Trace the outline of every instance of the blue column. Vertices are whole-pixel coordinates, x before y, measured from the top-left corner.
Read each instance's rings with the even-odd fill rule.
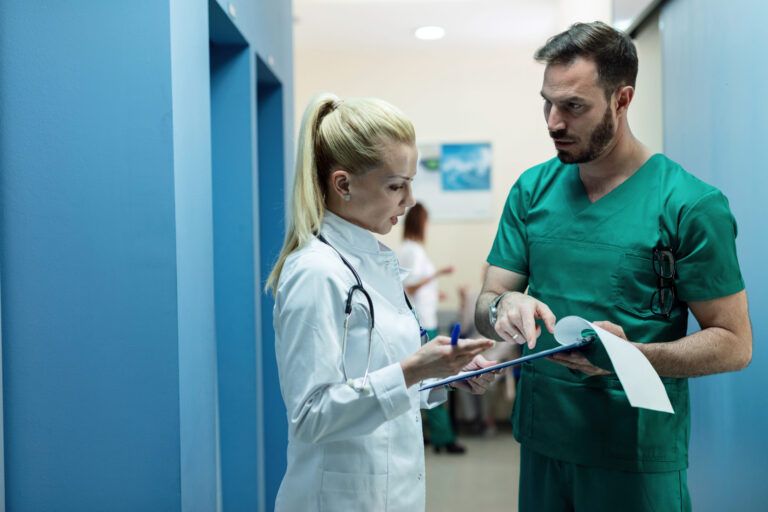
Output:
[[[280,251],[284,239],[285,149],[284,127],[285,111],[284,86],[261,58],[256,57],[257,87],[258,162],[259,166],[258,181],[259,198],[258,203],[260,234],[260,280],[262,288]],[[275,352],[275,336],[272,324],[272,313],[274,302],[271,295],[263,295],[261,299],[261,344],[263,410],[265,495],[267,510],[272,510],[287,464],[287,437],[288,429],[286,411],[280,391]]]
[[[212,186],[211,161],[211,118],[208,23],[208,0],[170,0],[170,14],[174,192],[176,257],[178,357],[179,388],[178,405],[180,413],[179,441],[180,447],[181,510],[205,512],[216,510],[219,503],[218,416],[214,292]]]
[[[5,442],[6,508],[13,511],[70,510],[216,510],[215,371],[212,295],[209,130],[208,115],[206,7],[149,2],[3,2],[0,24],[0,104],[3,126],[0,153],[2,316]],[[202,69],[203,82],[194,82]]]
[[[763,341],[768,335],[768,284],[764,260],[768,250],[765,234],[768,212],[764,206],[768,182],[764,153],[765,122],[768,117],[768,100],[763,92],[768,79],[768,69],[765,65],[765,46],[761,38],[768,16],[768,5],[762,1],[722,2],[715,0],[675,0],[666,3],[662,11],[663,86],[664,102],[665,151],[692,173],[721,189],[728,198],[738,224],[737,249],[749,297],[754,336],[753,361],[745,371],[691,380],[692,422],[689,480],[695,511],[741,510],[764,510],[768,501],[768,465],[764,459],[768,450],[768,396],[768,356]]]
[[[109,2],[63,0],[58,2],[3,2],[0,11],[0,276],[4,444],[5,506],[12,511],[210,511],[224,509],[270,509],[284,467],[285,425],[272,352],[271,305],[261,294],[264,275],[282,238],[284,167],[293,151],[291,113],[292,76],[290,3],[283,0],[188,0]],[[211,84],[209,37],[217,25],[228,28],[222,37],[243,47],[227,80],[242,102],[220,111],[235,115],[237,125],[212,119]],[[218,140],[226,173],[231,156],[238,164],[235,188],[215,190],[211,169]],[[271,76],[268,88],[256,83],[256,54],[265,54]],[[225,205],[232,198],[235,216],[214,220],[215,201]],[[218,469],[226,464],[222,449],[239,454],[224,476]],[[267,446],[276,455],[264,464],[262,445],[268,431]],[[226,269],[226,250],[241,271]],[[255,148],[257,117],[260,125],[258,145],[269,145],[264,151]],[[222,254],[213,235],[225,235]],[[238,345],[223,345],[234,332]],[[228,504],[222,489],[234,489]],[[271,174],[262,184],[260,168]]]
[[[256,273],[258,242],[256,231],[253,131],[253,103],[255,88],[252,79],[252,58],[248,47],[243,45],[211,45],[211,75],[212,91],[215,270],[216,323],[218,354],[220,412],[222,487],[224,511],[257,511],[259,500],[259,418],[258,413],[260,386],[257,370],[257,350],[259,339],[256,317],[260,292]]]

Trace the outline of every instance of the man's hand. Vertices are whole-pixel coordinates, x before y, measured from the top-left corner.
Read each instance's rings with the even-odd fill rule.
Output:
[[[620,338],[629,341],[622,327],[609,321],[595,321],[597,322],[592,322],[592,324],[603,329],[616,336]]]
[[[488,372],[473,378],[462,381],[455,382],[451,385],[458,389],[463,389],[474,394],[484,394],[496,378],[496,372]],[[495,365],[499,361],[487,361],[483,355],[477,355],[473,360],[462,369],[462,371],[471,371],[484,368]]]
[[[527,343],[530,350],[535,347],[537,339],[541,333],[541,329],[536,323],[536,319],[542,319],[549,333],[554,333],[556,318],[548,306],[542,302],[528,295],[518,292],[509,292],[501,301],[498,306],[497,323],[493,326],[496,332],[502,339],[520,344]]]
[[[612,373],[594,365],[581,353],[576,350],[571,352],[563,352],[552,355],[548,359],[563,365],[573,370],[580,371],[590,376],[596,376],[609,375]],[[591,323],[620,338],[628,341],[627,337],[622,327],[609,321],[597,321]]]
[[[548,357],[546,358],[574,370],[582,372],[589,376],[599,376],[610,375],[611,372],[593,365],[583,354],[576,351],[571,352],[561,352]]]

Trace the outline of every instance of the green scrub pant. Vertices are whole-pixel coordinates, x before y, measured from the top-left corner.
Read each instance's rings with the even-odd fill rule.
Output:
[[[445,404],[442,404],[426,411],[426,420],[429,431],[430,441],[434,447],[441,447],[455,442],[455,435],[452,427],[448,410]],[[433,339],[439,332],[435,329],[428,329],[427,332],[429,339]]]
[[[521,457],[519,503],[519,512],[691,512],[691,503],[687,487],[687,471],[647,473],[628,472],[583,466],[552,459],[521,447]]]
[[[455,442],[455,435],[451,423],[449,413],[445,404],[442,404],[426,411],[426,418],[429,431],[430,441],[433,446],[438,447],[442,447]]]

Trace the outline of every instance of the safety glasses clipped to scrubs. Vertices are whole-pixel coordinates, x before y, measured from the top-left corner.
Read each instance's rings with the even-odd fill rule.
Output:
[[[374,325],[374,310],[372,298],[364,287],[362,281],[357,272],[348,260],[320,234],[317,235],[318,240],[327,245],[336,252],[344,264],[351,271],[357,283],[349,288],[345,303],[345,310],[344,329],[342,341],[341,356],[342,371],[345,382],[359,392],[363,392],[366,388],[370,370],[372,349],[372,345]],[[347,373],[345,365],[349,321],[352,313],[352,304],[355,293],[361,293],[364,297],[368,305],[369,315],[367,362],[365,372],[361,383],[357,385],[353,379],[349,379]],[[422,345],[429,341],[426,330],[422,327],[417,314],[404,291],[404,297],[407,305],[414,316],[419,327],[421,342]]]
[[[653,294],[651,298],[650,308],[653,313],[668,319],[676,302],[676,291],[674,278],[676,278],[676,262],[671,248],[659,246],[653,249],[653,268],[657,278],[657,289]]]

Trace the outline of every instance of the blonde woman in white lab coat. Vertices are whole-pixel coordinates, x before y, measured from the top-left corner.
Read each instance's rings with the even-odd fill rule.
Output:
[[[423,511],[425,506],[424,459],[419,408],[443,401],[445,392],[419,393],[419,382],[491,364],[478,354],[494,344],[489,340],[460,340],[458,347],[451,347],[449,338],[439,337],[422,345],[419,325],[404,295],[401,272],[396,255],[373,236],[388,233],[413,202],[410,185],[416,173],[417,155],[413,126],[398,109],[378,99],[340,100],[331,94],[315,98],[304,113],[299,139],[291,221],[283,249],[266,285],[275,295],[274,322],[281,391],[287,408],[289,429],[288,464],[276,501],[277,512]],[[345,335],[345,305],[350,291],[359,281],[372,301],[374,326],[370,331],[371,308],[364,292],[352,292],[351,310]],[[481,393],[492,379],[480,377],[466,385]]]

